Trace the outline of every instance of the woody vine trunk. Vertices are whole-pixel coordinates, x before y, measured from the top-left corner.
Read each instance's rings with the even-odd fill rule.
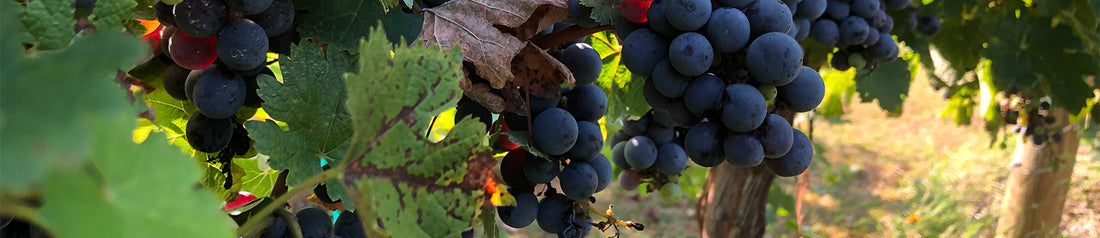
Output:
[[[1052,110],[1057,122],[1047,127],[1048,136],[1053,134],[1054,130],[1063,130],[1062,140],[1055,142],[1049,139],[1041,145],[1036,145],[1030,138],[1019,136],[1009,171],[996,233],[998,237],[1057,237],[1067,192],[1070,185],[1078,144],[1077,129],[1069,125],[1067,112],[1063,110]]]

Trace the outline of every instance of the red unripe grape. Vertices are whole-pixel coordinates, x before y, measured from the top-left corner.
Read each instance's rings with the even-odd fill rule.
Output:
[[[240,191],[237,196],[235,200],[230,201],[225,204],[224,210],[231,210],[237,207],[248,203],[257,199],[257,196],[248,192]]]
[[[163,50],[167,50],[161,48],[160,42],[162,38],[161,33],[163,26],[158,25],[156,29],[143,35],[140,39],[149,46],[154,55],[160,54]]]
[[[177,30],[172,35],[169,42],[169,52],[173,60],[179,65],[187,69],[194,70],[202,69],[212,64],[217,59],[216,44],[216,36],[205,38],[195,38],[182,31]]]
[[[518,148],[519,148],[519,146],[511,142],[508,136],[506,135],[502,135],[497,139],[496,143],[501,147],[506,150],[512,150]],[[505,132],[510,131],[505,123],[503,123],[503,120],[499,120],[500,124],[501,124],[502,128],[500,132]]]
[[[642,23],[647,21],[647,12],[652,0],[623,0],[622,2],[621,9],[622,15],[628,20],[635,23]]]

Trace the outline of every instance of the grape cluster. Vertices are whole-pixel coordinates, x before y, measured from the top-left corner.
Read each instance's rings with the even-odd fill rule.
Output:
[[[285,51],[296,37],[293,29],[294,8],[290,0],[185,0],[171,6],[162,1],[153,6],[161,24],[159,49],[160,57],[168,59],[170,63],[162,75],[164,90],[175,99],[189,101],[199,110],[189,118],[186,128],[186,139],[195,150],[208,153],[221,152],[220,157],[243,155],[248,152],[251,142],[241,122],[251,116],[264,102],[257,94],[259,75],[275,75],[265,64],[268,52],[290,53]]]
[[[321,208],[306,208],[295,213],[295,217],[299,226],[302,237],[307,238],[328,238],[332,237],[355,238],[367,237],[360,219],[356,213],[351,211],[342,211],[334,223],[329,211]],[[292,237],[291,232],[286,223],[281,217],[277,217],[274,223],[260,234],[260,238],[279,238]]]
[[[577,84],[571,88],[563,88],[560,97],[544,98],[530,95],[527,108],[530,118],[516,114],[505,114],[503,124],[511,130],[527,130],[530,134],[530,145],[527,149],[517,148],[509,151],[501,163],[501,174],[509,188],[509,192],[518,200],[516,206],[498,207],[498,214],[506,225],[518,228],[528,226],[533,220],[538,220],[539,227],[545,231],[565,237],[584,237],[592,228],[592,220],[581,203],[590,201],[592,195],[606,188],[612,177],[611,163],[601,152],[604,144],[603,133],[598,121],[607,112],[607,98],[602,89],[593,84],[599,76],[602,69],[602,60],[594,48],[584,43],[573,43],[564,47],[556,56],[571,72]],[[535,202],[535,184],[543,184],[552,187],[551,181],[558,180],[558,190],[549,187],[540,201]]]
[[[500,165],[500,174],[517,204],[497,207],[499,217],[506,225],[516,228],[526,227],[536,220],[542,230],[564,237],[584,237],[594,225],[585,205],[593,200],[593,195],[607,187],[612,177],[611,163],[601,152],[604,145],[603,132],[598,120],[606,114],[608,104],[607,97],[601,88],[593,84],[600,75],[602,68],[602,59],[596,50],[586,43],[571,43],[549,50],[569,71],[575,80],[574,86],[561,88],[553,97],[541,97],[520,89],[525,103],[526,113],[503,112],[494,123],[491,112],[476,101],[465,97],[458,103],[455,121],[472,116],[492,128],[495,149],[507,152]],[[529,136],[526,143],[514,144],[508,136]],[[547,186],[539,192],[536,188],[540,183]],[[566,24],[561,24],[558,29],[568,28]]]
[[[910,7],[910,0],[795,0],[786,2],[796,10],[795,20],[799,29],[800,40],[808,36],[819,44],[829,47],[835,47],[839,49],[833,56],[830,63],[833,68],[844,70],[854,67],[858,69],[874,69],[879,63],[892,61],[898,58],[899,49],[890,32],[894,29],[894,20],[885,10],[902,10],[908,8],[909,24],[919,33],[930,36],[936,34],[940,27],[939,19],[933,16],[916,17],[914,8]]]
[[[786,119],[768,111],[780,109],[802,112],[813,110],[824,98],[824,84],[817,71],[802,65],[803,50],[795,38],[800,31],[793,17],[791,5],[775,0],[656,0],[649,6],[645,23],[618,22],[616,33],[623,40],[622,61],[632,73],[646,78],[643,89],[644,99],[654,110],[639,119],[624,121],[624,129],[612,135],[613,160],[617,166],[628,169],[618,180],[626,187],[636,187],[640,180],[650,178],[656,186],[676,185],[676,177],[685,167],[688,159],[701,166],[712,167],[725,161],[737,166],[748,167],[764,163],[780,176],[795,176],[806,170],[813,155],[812,145],[804,134],[790,125]]]
[[[1003,119],[1005,124],[1009,125],[1013,125],[1013,132],[1017,133],[1029,139],[1033,143],[1037,145],[1042,145],[1046,142],[1051,142],[1058,143],[1062,141],[1063,137],[1062,131],[1057,128],[1051,128],[1051,125],[1055,123],[1056,119],[1051,113],[1051,105],[1048,99],[1039,99],[1036,107],[1032,98],[1024,95],[1010,93],[1008,98],[1001,100],[997,108]],[[1026,112],[1026,114],[1021,114],[1021,112]]]

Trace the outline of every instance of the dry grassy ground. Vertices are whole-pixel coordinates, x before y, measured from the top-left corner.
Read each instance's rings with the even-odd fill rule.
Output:
[[[994,230],[1007,163],[1011,160],[1012,142],[1007,143],[1009,148],[989,147],[990,137],[983,132],[981,120],[977,119],[969,126],[959,126],[939,116],[939,112],[946,104],[940,93],[929,88],[926,82],[919,78],[913,82],[902,117],[890,118],[874,104],[854,104],[846,107],[846,114],[838,120],[828,121],[816,119],[813,138],[820,153],[810,171],[811,186],[804,199],[802,236],[818,237],[988,237]],[[643,222],[648,226],[645,232],[624,231],[621,237],[699,237],[699,228],[694,217],[694,197],[690,195],[672,204],[665,204],[659,196],[642,196],[635,192],[622,191],[615,182],[597,197],[601,206],[614,201],[616,212],[623,217]],[[1082,142],[1072,188],[1068,196],[1061,230],[1065,237],[1100,237],[1100,176],[1100,161],[1090,161],[1090,144]],[[785,223],[794,215],[792,210],[787,216],[778,216],[768,229],[769,237],[796,237],[800,233]],[[553,237],[533,225],[524,231],[511,231],[517,237]],[[777,178],[776,184],[792,195],[795,180],[791,178]],[[612,232],[594,233],[593,237],[612,235]]]

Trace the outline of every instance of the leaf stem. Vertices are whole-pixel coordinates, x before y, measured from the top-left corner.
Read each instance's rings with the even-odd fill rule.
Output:
[[[291,190],[286,193],[279,196],[271,203],[258,212],[254,214],[252,219],[250,219],[238,228],[238,235],[242,236],[246,234],[245,232],[255,229],[257,226],[262,224],[258,218],[264,218],[269,216],[278,209],[283,209],[285,203],[297,194],[302,192],[326,180],[341,177],[344,165],[342,164],[320,173],[319,173],[300,183],[293,186]],[[289,227],[291,221],[286,221]]]
[[[616,226],[621,225],[626,227],[629,229],[641,230],[643,226],[639,223],[631,221],[625,220],[621,220],[615,217],[612,210],[613,205],[609,205],[609,207],[606,211],[602,213],[592,207],[590,203],[582,202],[581,205],[586,209],[589,214],[597,215],[597,216],[605,218],[607,223],[612,226]],[[606,229],[605,227],[600,229]],[[615,229],[618,230],[618,228]]]
[[[562,30],[555,31],[549,34],[540,37],[532,38],[531,41],[537,46],[542,49],[546,49],[573,41],[578,38],[602,31],[614,29],[613,25],[598,26],[589,28],[582,27],[574,25]]]
[[[391,235],[379,226],[378,222],[373,222],[378,220],[378,214],[374,207],[374,203],[372,194],[372,185],[370,181],[361,180],[347,186],[349,187],[355,186],[359,194],[356,195],[361,199],[357,203],[357,212],[365,231],[369,237],[391,237]]]

